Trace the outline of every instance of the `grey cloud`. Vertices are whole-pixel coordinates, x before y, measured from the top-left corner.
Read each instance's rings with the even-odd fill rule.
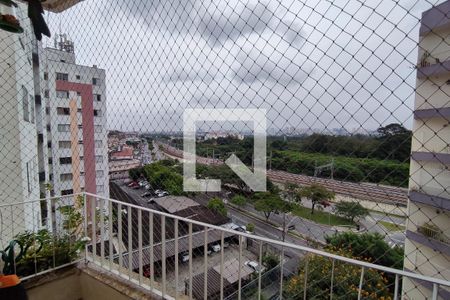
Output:
[[[245,3],[239,2],[235,5],[223,1],[221,6],[227,6],[222,10],[216,8],[221,4],[211,4],[210,6],[213,11],[209,10],[205,11],[200,21],[200,31],[206,40],[213,45],[221,44],[228,39],[235,39],[240,36],[245,34],[264,31],[271,23],[273,21],[274,13],[267,3],[255,2]]]

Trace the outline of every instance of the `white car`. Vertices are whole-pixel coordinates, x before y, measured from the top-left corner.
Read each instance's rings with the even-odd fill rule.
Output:
[[[265,267],[261,266],[255,261],[246,261],[244,264],[254,270],[254,272],[258,273],[263,272],[265,271]]]
[[[213,244],[211,247],[211,248],[213,252],[218,252],[222,249],[221,248],[220,244]]]

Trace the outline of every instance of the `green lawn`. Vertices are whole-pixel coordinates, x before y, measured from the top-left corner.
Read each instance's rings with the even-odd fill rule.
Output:
[[[293,210],[293,214],[302,218],[308,219],[312,221],[317,223],[335,226],[336,225],[354,225],[354,223],[349,220],[342,217],[331,214],[327,212],[318,211],[317,208],[314,212],[314,214],[311,214],[311,209],[302,206],[298,206]]]
[[[378,223],[385,227],[388,231],[403,231],[405,230],[405,226],[400,225],[384,221],[378,221]]]

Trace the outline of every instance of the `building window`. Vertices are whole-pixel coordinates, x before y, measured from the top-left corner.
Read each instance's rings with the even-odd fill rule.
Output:
[[[101,117],[101,110],[94,110],[94,116]]]
[[[92,84],[95,85],[99,85],[100,83],[100,79],[98,78],[94,78],[96,77],[92,78]]]
[[[47,142],[47,147],[50,148],[52,147],[52,142],[50,141]]]
[[[48,73],[46,72],[44,72],[44,77],[43,75],[44,79],[44,80],[48,80]]]
[[[71,141],[59,141],[59,148],[62,149],[67,149],[71,148]]]
[[[102,163],[103,161],[103,157],[101,156],[95,156],[95,162],[98,163]]]
[[[103,170],[97,170],[96,172],[96,176],[97,178],[102,177],[103,177],[104,173]]]
[[[48,116],[50,113],[50,108],[48,107],[45,108],[45,112]]]
[[[100,102],[101,100],[101,95],[99,94],[94,94],[94,97],[96,101]]]
[[[94,125],[94,132],[97,133],[101,133],[102,131],[102,126],[100,125]]]
[[[35,124],[35,105],[33,96],[30,95],[30,119],[31,123]]]
[[[104,188],[103,185],[97,185],[96,188],[96,192],[104,192]]]
[[[69,189],[65,190],[61,190],[61,195],[69,195],[73,194],[73,189]]]
[[[70,157],[61,157],[59,160],[60,164],[62,165],[67,164],[71,164],[72,162],[72,158]]]
[[[70,109],[66,107],[57,107],[57,115],[70,115]]]
[[[79,140],[78,143],[80,145],[82,145],[83,144],[83,140]]]
[[[68,91],[58,90],[56,92],[56,97],[59,98],[69,98],[69,93]]]
[[[101,148],[103,145],[102,140],[95,140],[95,147],[97,148]]]
[[[78,125],[78,128],[81,129],[83,128],[83,125],[79,124],[81,125]]]
[[[73,179],[73,175],[70,173],[65,173],[60,175],[60,180],[63,181],[71,181]]]
[[[50,132],[51,130],[51,126],[49,123],[46,127],[47,131]]]
[[[26,163],[26,170],[27,182],[27,186],[28,192],[29,194],[32,190],[31,177],[31,165],[32,161]]]
[[[68,81],[68,74],[66,73],[56,73],[56,80],[67,81]]]
[[[49,90],[45,90],[44,92],[44,96],[45,98],[49,98]]]
[[[23,86],[22,87],[22,96],[23,114],[23,119],[28,122],[29,122],[29,98],[27,89]]]
[[[79,80],[80,80],[80,75],[76,75],[76,79]]]
[[[48,164],[51,165],[52,165],[53,161],[52,158],[49,158],[48,160]]]
[[[58,124],[58,132],[69,132],[70,130],[70,125],[68,124]]]

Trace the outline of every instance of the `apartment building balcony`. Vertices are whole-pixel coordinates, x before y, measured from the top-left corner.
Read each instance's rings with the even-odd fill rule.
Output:
[[[409,194],[409,198],[411,202],[423,204],[434,207],[440,209],[450,211],[450,199],[447,192],[445,192],[435,189],[429,191],[433,193],[434,194],[429,194],[422,190],[421,191],[411,190]],[[443,194],[448,197],[439,196],[436,194]]]
[[[355,272],[359,284],[355,291],[355,297],[362,298],[370,280],[364,281],[376,272],[391,276],[395,281],[388,292],[393,300],[402,298],[400,285],[401,279],[419,280],[430,286],[430,298],[434,299],[450,286],[450,281],[442,279],[373,264],[365,260],[358,260],[322,250],[280,241],[233,229],[228,226],[217,226],[159,211],[87,193],[35,200],[48,203],[55,209],[49,216],[48,224],[53,224],[53,229],[45,234],[41,232],[15,232],[13,228],[5,228],[14,232],[18,241],[29,242],[26,255],[14,263],[14,273],[19,276],[32,299],[47,299],[50,295],[55,299],[219,299],[256,299],[263,297],[289,298],[287,285],[294,283],[299,285],[305,293],[314,285],[314,277],[300,282],[290,281],[293,276],[300,273],[308,279],[308,265],[298,264],[299,260],[320,257],[329,262],[330,269],[323,275],[329,282],[325,284],[331,297],[337,290],[338,282],[334,272],[335,268],[344,265]],[[261,268],[267,248],[280,257],[277,265],[271,269]],[[0,205],[0,211],[14,211],[14,204]],[[261,267],[252,268],[248,260]],[[41,248],[36,242],[46,244]]]
[[[414,118],[417,119],[441,118],[443,118],[449,120],[450,118],[450,107],[438,107],[440,108],[424,109],[414,110]]]
[[[437,228],[434,227],[427,224],[423,224],[417,228],[417,231],[407,230],[406,233],[406,237],[410,240],[428,247],[445,255],[450,256],[450,238],[448,237],[442,232]]]
[[[423,161],[434,162],[444,164],[450,164],[450,154],[446,153],[426,152],[413,151],[411,154],[411,158],[416,161]]]
[[[437,60],[436,60],[432,62],[421,62],[417,68],[417,78],[422,79],[430,77],[435,77],[444,75],[450,73],[450,60],[441,61]]]

